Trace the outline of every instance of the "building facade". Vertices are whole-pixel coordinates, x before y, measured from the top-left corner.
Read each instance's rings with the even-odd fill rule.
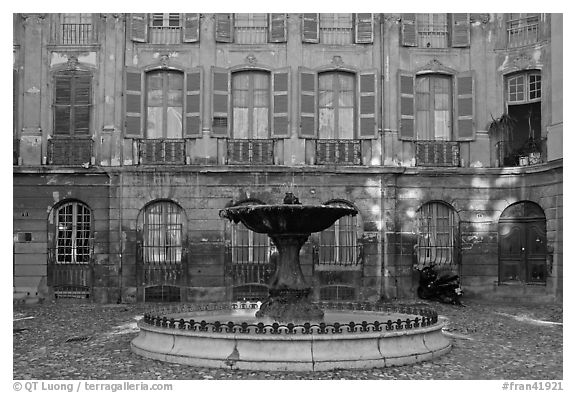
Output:
[[[280,203],[286,191],[294,192],[304,204],[346,204],[359,209],[357,218],[343,218],[325,232],[311,235],[300,256],[305,276],[313,286],[314,299],[367,301],[415,297],[419,267],[432,263],[461,275],[465,296],[549,303],[562,300],[562,14],[195,14],[159,13],[155,14],[14,14],[14,160],[13,164],[14,298],[28,301],[68,297],[87,298],[98,302],[223,301],[266,296],[266,282],[274,267],[275,251],[268,238],[219,218],[218,210],[236,204]]]

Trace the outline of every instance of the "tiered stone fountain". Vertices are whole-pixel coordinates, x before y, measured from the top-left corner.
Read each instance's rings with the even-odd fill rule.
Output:
[[[356,215],[357,211],[350,207],[315,205],[302,205],[294,195],[288,193],[281,205],[250,205],[225,208],[220,213],[221,217],[236,222],[241,222],[251,231],[268,234],[278,250],[278,260],[276,269],[269,284],[269,297],[258,309],[253,305],[220,304],[198,305],[184,305],[150,311],[139,323],[140,333],[131,343],[133,352],[154,359],[203,367],[237,368],[256,370],[280,370],[309,371],[342,368],[369,368],[413,363],[439,356],[450,350],[451,344],[442,333],[442,324],[433,310],[379,305],[367,303],[316,303],[310,299],[311,288],[304,278],[299,261],[299,251],[312,233],[323,231],[344,215]]]

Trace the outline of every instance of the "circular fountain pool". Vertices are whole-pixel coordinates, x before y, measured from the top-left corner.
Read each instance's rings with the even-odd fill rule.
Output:
[[[278,371],[282,370],[299,371],[315,371],[337,369],[361,369],[409,364],[434,358],[448,352],[452,345],[442,333],[442,326],[435,311],[426,308],[406,307],[396,307],[366,303],[316,303],[325,312],[322,321],[283,323],[276,322],[269,318],[256,318],[257,305],[234,304],[185,305],[149,311],[139,323],[140,333],[131,343],[132,352],[153,359],[202,367]]]

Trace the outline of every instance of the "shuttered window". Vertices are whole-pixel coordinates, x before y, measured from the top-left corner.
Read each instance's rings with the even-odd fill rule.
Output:
[[[146,137],[150,139],[165,138],[182,138],[183,92],[183,74],[179,72],[159,70],[146,73]]]
[[[90,131],[90,124],[92,100],[91,88],[92,81],[92,77],[89,72],[77,71],[66,71],[55,74],[54,81],[54,135],[88,135]]]
[[[452,80],[449,76],[437,75],[425,75],[416,77],[415,91],[416,95],[416,135],[418,140],[452,140]]]
[[[268,16],[264,13],[239,13],[234,15],[234,42],[240,44],[261,44],[267,42],[268,24]]]
[[[401,41],[403,46],[407,46],[425,48],[445,48],[449,46],[456,47],[468,47],[470,44],[470,21],[469,14],[460,13],[456,14],[443,14],[439,13],[419,14],[408,13],[401,16]]]
[[[320,16],[320,42],[324,44],[335,44],[339,45],[352,43],[353,29],[353,21],[352,14],[338,13],[322,13]]]
[[[318,78],[319,82],[318,95],[319,127],[319,139],[354,139],[354,133],[355,90],[355,75],[350,73],[335,71],[337,72],[328,72],[319,74]]]
[[[200,21],[200,13],[153,13],[149,14],[139,13],[130,14],[130,24],[129,29],[132,41],[139,42],[147,42],[153,44],[177,44],[183,42],[190,43],[199,41]]]
[[[373,15],[369,13],[356,14],[342,13],[323,13],[321,14],[302,14],[302,41],[309,43],[319,43],[331,45],[343,45],[355,43],[361,44],[372,43],[374,38],[373,28],[374,30]]]
[[[252,138],[263,139],[270,137],[270,74],[266,72],[254,71],[244,71],[232,74],[232,113],[233,121],[232,130],[234,138],[243,139],[248,139]]]

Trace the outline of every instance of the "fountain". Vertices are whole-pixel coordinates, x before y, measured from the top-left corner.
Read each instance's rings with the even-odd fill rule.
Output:
[[[312,233],[325,230],[341,217],[358,214],[355,208],[340,206],[302,205],[292,193],[287,193],[282,205],[246,205],[226,208],[220,211],[220,216],[236,223],[241,222],[251,231],[268,234],[278,251],[278,263],[269,284],[269,297],[258,308],[256,304],[230,304],[182,305],[149,311],[139,323],[140,333],[131,343],[132,352],[155,359],[204,367],[225,367],[255,370],[277,370],[310,371],[343,368],[370,368],[412,363],[437,357],[451,350],[450,341],[441,333],[442,326],[435,311],[426,308],[386,306],[382,304],[315,302],[310,298],[311,288],[304,278],[299,262],[299,251]]]

